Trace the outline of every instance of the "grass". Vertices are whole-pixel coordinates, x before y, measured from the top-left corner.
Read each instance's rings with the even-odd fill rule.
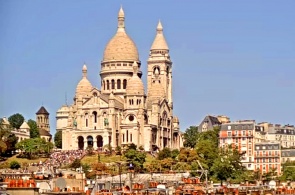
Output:
[[[100,162],[105,163],[110,163],[119,161],[123,161],[125,160],[123,156],[122,155],[121,159],[119,155],[113,155],[109,156],[109,155],[100,154]],[[80,161],[84,164],[87,164],[91,165],[91,164],[99,162],[98,161],[98,155],[87,156],[87,155]]]
[[[120,161],[124,161],[127,160],[123,157],[125,156],[121,156],[121,159],[119,155],[115,155],[107,156],[109,155],[100,154],[100,162],[105,163],[110,163]],[[87,156],[87,155],[80,161],[84,164],[87,164],[91,165],[91,164],[99,162],[98,161],[98,157],[97,155]],[[154,158],[152,155],[148,154],[147,153],[146,160],[145,164],[149,164]]]
[[[20,163],[21,165],[26,164],[35,163],[39,163],[41,161],[43,162],[47,160],[49,158],[40,158],[31,160],[23,158],[19,158],[15,157],[18,155],[15,155],[9,158],[5,161],[2,162],[9,164],[13,161],[16,161]]]

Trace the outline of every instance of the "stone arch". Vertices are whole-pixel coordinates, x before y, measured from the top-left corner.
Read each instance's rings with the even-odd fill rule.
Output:
[[[77,137],[78,143],[78,149],[83,150],[84,148],[84,137],[83,136],[79,136]]]
[[[148,118],[147,114],[144,114],[144,123],[145,125],[148,124]]]
[[[110,88],[110,83],[108,79],[106,83],[107,86],[107,90],[111,89]]]
[[[86,111],[85,116],[85,127],[88,127],[89,120],[88,119],[88,113]]]
[[[160,67],[158,66],[154,66],[153,69],[153,75],[154,77],[158,77],[160,73]]]
[[[92,112],[93,116],[93,120],[94,118],[93,122],[96,123],[97,123],[97,112],[95,111]]]
[[[102,151],[103,145],[103,137],[101,135],[97,135],[99,136],[96,136],[97,144],[97,148]]]
[[[88,136],[87,136],[86,140],[87,138],[87,147],[93,147],[93,145],[94,141],[92,136],[90,135]]]
[[[111,89],[115,89],[115,80],[113,78],[111,81]]]
[[[127,79],[124,79],[123,82],[123,89],[126,89],[127,83]]]
[[[165,110],[162,115],[162,125],[165,125],[163,126],[167,125],[167,113]]]
[[[121,80],[119,79],[117,79],[117,89],[121,89]]]

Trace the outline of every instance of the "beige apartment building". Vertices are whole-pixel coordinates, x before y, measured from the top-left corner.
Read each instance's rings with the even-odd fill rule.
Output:
[[[93,86],[87,78],[87,67],[85,63],[82,68],[82,77],[77,86],[73,104],[69,105],[64,105],[56,112],[56,131],[62,131],[62,150],[85,149],[90,146],[95,149],[102,150],[104,146],[109,145],[114,148],[117,146],[125,146],[133,143],[138,146],[142,146],[146,151],[154,151],[166,147],[179,149],[182,145],[178,118],[173,115],[172,80],[172,63],[169,52],[169,48],[164,36],[162,24],[159,21],[156,31],[156,35],[149,52],[149,57],[147,63],[147,82],[146,91],[142,79],[141,62],[139,56],[138,50],[135,43],[127,33],[125,26],[125,15],[123,9],[121,8],[118,15],[118,20],[117,31],[113,37],[106,45],[101,62],[100,76],[101,88],[99,89]]]

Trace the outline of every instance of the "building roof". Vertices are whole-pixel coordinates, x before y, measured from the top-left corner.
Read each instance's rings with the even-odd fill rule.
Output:
[[[20,127],[19,129],[30,129],[30,128],[26,121],[24,121]]]
[[[133,76],[128,80],[126,88],[126,95],[144,95],[145,93],[144,89],[144,85],[142,81],[139,77],[137,73],[138,73],[138,66],[136,62],[134,62],[133,65]]]
[[[49,113],[45,108],[44,106],[40,106],[42,107],[38,110],[36,114],[38,115],[41,114],[49,115]]]
[[[151,47],[151,50],[169,50],[168,46],[163,33],[163,28],[161,22],[159,21],[157,28],[157,33],[153,43]]]
[[[125,30],[125,26],[124,22],[125,18],[123,10],[121,6],[118,16],[118,28],[116,33],[113,38],[109,41],[105,48],[103,57],[103,61],[139,61],[139,56],[137,48],[134,42],[128,35]]]
[[[82,70],[82,78],[78,84],[76,88],[76,95],[83,95],[91,91],[93,87],[92,86],[92,85],[88,79],[87,78],[87,68],[86,64],[84,64]]]
[[[295,157],[295,149],[291,149],[289,150],[282,150],[281,152],[281,156],[284,157]]]
[[[47,130],[43,129],[39,129],[39,132],[40,136],[50,136],[51,137],[52,136]]]

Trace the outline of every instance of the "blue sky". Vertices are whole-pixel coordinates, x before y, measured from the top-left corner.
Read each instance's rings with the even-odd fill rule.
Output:
[[[22,113],[27,120],[31,118],[35,119],[35,113],[43,104],[50,113],[51,133],[55,134],[55,114],[58,108],[65,103],[65,94],[67,94],[68,103],[72,103],[76,86],[81,78],[81,69],[85,61],[87,65],[89,79],[94,86],[100,88],[100,64],[105,46],[111,37],[115,34],[117,25],[117,14],[121,4],[124,8],[126,19],[126,30],[135,42],[138,48],[142,65],[143,79],[146,83],[146,63],[151,45],[155,35],[157,23],[160,18],[164,28],[164,33],[170,49],[170,53],[173,64],[173,84],[174,112],[180,119],[182,132],[191,125],[196,125],[208,114],[214,115],[223,114],[229,116],[231,120],[254,119],[258,122],[266,121],[274,123],[287,124],[295,124],[295,1],[291,0],[279,1],[266,0],[228,1],[205,1],[201,0],[181,1],[159,1],[155,0],[143,1],[113,1],[75,0],[21,1],[0,1],[0,117],[9,116],[15,113]]]

